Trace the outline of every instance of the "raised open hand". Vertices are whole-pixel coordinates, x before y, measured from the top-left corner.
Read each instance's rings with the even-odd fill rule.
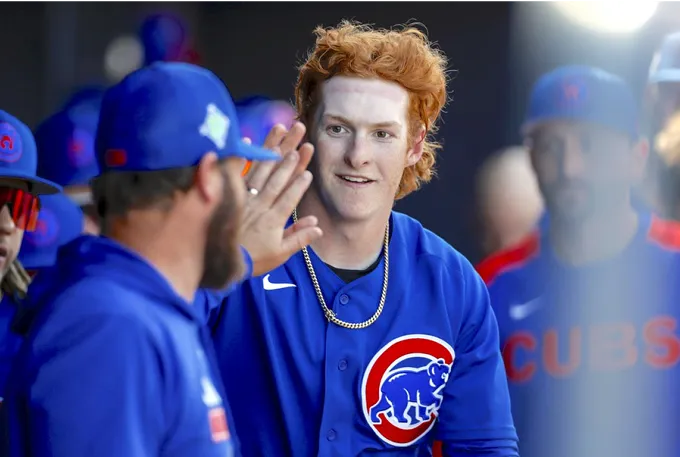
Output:
[[[250,193],[246,207],[242,231],[241,244],[247,249],[253,260],[253,275],[258,276],[276,268],[305,246],[322,236],[316,217],[308,216],[287,228],[285,226],[292,213],[312,181],[312,174],[306,170],[314,152],[313,146],[309,143],[300,144],[305,134],[305,126],[298,122],[288,131],[281,125],[274,126],[266,138],[264,147],[279,152],[284,159],[279,162],[264,162],[254,163],[250,168],[245,178]]]

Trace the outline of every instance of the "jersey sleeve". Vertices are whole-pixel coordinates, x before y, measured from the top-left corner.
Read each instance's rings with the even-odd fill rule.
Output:
[[[476,455],[505,457],[518,456],[517,436],[512,419],[507,381],[499,346],[498,328],[485,284],[469,263],[465,262],[461,277],[453,280],[460,284],[462,279],[462,294],[454,298],[453,306],[459,308],[462,318],[457,340],[454,346],[455,358],[450,378],[443,392],[443,399],[435,439],[441,441],[442,454],[447,457]]]
[[[168,413],[164,399],[162,358],[143,324],[121,316],[83,318],[61,335],[58,341],[50,341],[34,355],[39,368],[29,385],[26,399],[28,432],[34,457],[48,456],[157,457],[164,441],[165,423]],[[33,349],[40,348],[40,333]]]

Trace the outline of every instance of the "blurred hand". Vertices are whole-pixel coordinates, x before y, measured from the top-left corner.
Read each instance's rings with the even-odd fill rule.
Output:
[[[248,189],[257,189],[257,195],[248,195],[242,229],[241,243],[248,251],[253,261],[253,276],[259,276],[283,264],[294,254],[323,235],[315,216],[307,216],[286,229],[285,225],[312,181],[312,174],[306,170],[315,148],[309,143],[300,144],[306,132],[304,125],[298,122],[288,132],[282,124],[274,126],[265,140],[264,147],[276,151],[284,157],[281,162],[258,162],[251,165],[245,178]]]

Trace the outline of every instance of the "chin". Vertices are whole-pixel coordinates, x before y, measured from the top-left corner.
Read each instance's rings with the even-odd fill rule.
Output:
[[[346,201],[335,202],[335,211],[343,220],[354,221],[361,221],[369,219],[378,211],[374,204],[368,204],[365,201],[359,202]]]

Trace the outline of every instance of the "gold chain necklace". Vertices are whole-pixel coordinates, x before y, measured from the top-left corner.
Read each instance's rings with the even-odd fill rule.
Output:
[[[375,322],[379,317],[383,310],[386,298],[388,283],[389,261],[389,219],[385,231],[383,253],[385,262],[384,265],[384,275],[381,295],[378,307],[375,313],[368,320],[358,323],[352,323],[343,321],[336,317],[335,312],[328,308],[322,294],[318,280],[309,255],[307,248],[303,247],[302,251],[309,274],[313,283],[318,300],[328,321],[342,327],[355,330],[367,328]],[[296,224],[298,220],[297,208],[293,212],[293,219]]]

